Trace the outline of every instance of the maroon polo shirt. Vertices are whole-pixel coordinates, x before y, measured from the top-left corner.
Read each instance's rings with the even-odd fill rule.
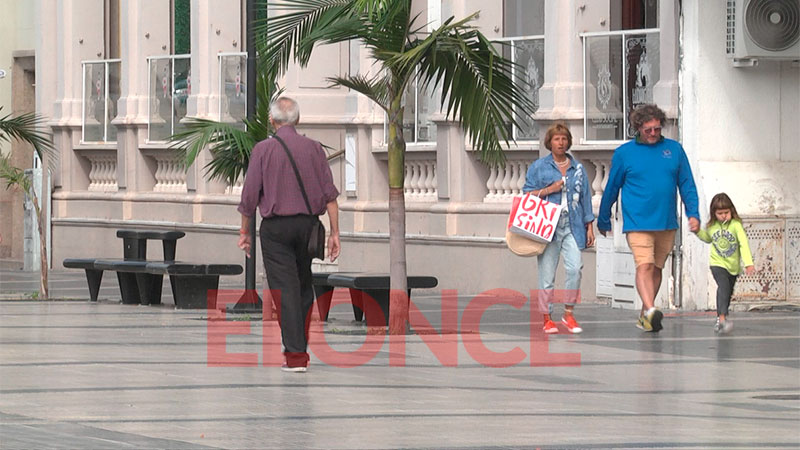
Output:
[[[263,218],[303,214],[309,214],[291,164],[281,144],[275,138],[270,138],[256,144],[252,151],[244,183],[238,211],[245,216],[252,217],[257,205]],[[283,125],[276,133],[286,144],[291,152],[302,178],[313,214],[320,215],[325,212],[327,203],[337,198],[339,193],[333,182],[332,174],[325,154],[320,143],[299,134],[293,126]]]

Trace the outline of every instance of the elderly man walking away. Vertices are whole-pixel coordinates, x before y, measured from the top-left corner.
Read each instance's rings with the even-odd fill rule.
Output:
[[[660,132],[666,121],[665,113],[655,105],[642,105],[631,114],[631,121],[637,132],[634,139],[618,147],[613,155],[608,183],[603,194],[599,210],[598,229],[604,237],[611,228],[610,214],[612,206],[617,200],[621,188],[622,195],[623,232],[632,251],[636,267],[636,288],[644,304],[636,327],[649,332],[661,331],[663,314],[654,305],[662,277],[662,270],[674,244],[675,233],[679,224],[676,214],[677,206],[677,192],[679,190],[691,232],[696,232],[700,227],[697,190],[685,151],[678,142],[663,137]]]
[[[312,228],[320,215],[327,211],[330,223],[330,232],[327,242],[330,261],[336,260],[340,251],[337,197],[339,193],[333,182],[331,171],[320,143],[298,134],[295,127],[299,120],[299,107],[295,100],[281,96],[271,105],[270,114],[275,136],[260,142],[253,147],[238,209],[242,216],[239,247],[249,254],[252,243],[248,224],[258,205],[261,216],[260,238],[264,265],[270,289],[280,293],[279,319],[285,356],[284,372],[305,372],[308,366],[309,356],[307,352],[309,316],[314,299],[311,266],[312,258],[307,250]],[[297,168],[305,190],[301,189],[293,165]]]

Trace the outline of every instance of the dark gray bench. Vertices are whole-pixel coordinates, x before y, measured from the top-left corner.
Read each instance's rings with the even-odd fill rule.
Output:
[[[197,264],[169,261],[162,262],[149,262],[146,267],[146,273],[153,276],[169,275],[172,292],[176,307],[183,309],[216,309],[216,292],[219,286],[219,277],[223,275],[240,275],[243,271],[242,266],[237,264]]]
[[[219,288],[219,276],[224,275],[240,275],[244,269],[239,264],[197,264],[178,261],[147,261],[111,259],[66,259],[64,263],[65,267],[86,269],[90,287],[90,295],[92,300],[96,302],[102,271],[113,271],[119,274],[128,274],[133,276],[132,284],[128,277],[121,277],[120,290],[123,304],[157,305],[161,303],[163,276],[168,274],[176,308],[184,309],[205,309],[208,305],[208,290],[215,291]],[[216,307],[216,295],[211,297],[212,307]],[[88,274],[91,270],[92,279]]]
[[[367,317],[367,325],[380,325],[382,315],[383,325],[388,325],[389,313],[390,277],[388,273],[341,272],[321,273],[312,273],[313,287],[321,320],[327,321],[332,295],[333,288],[348,288],[356,320],[361,321],[365,312]],[[438,279],[432,276],[407,276],[407,294],[410,299],[412,289],[427,289],[437,287]],[[380,307],[380,311],[374,310],[374,301]]]
[[[243,270],[241,265],[232,264],[198,264],[175,261],[177,240],[186,235],[183,231],[129,230],[118,230],[116,236],[123,239],[123,259],[91,258],[68,258],[63,261],[64,267],[85,269],[91,300],[97,301],[98,293],[104,271],[115,271],[118,278],[122,303],[129,304],[155,305],[161,303],[163,276],[169,275],[175,305],[179,308],[206,308],[208,304],[208,290],[217,291],[219,284],[219,275],[240,275]],[[164,261],[147,261],[147,244],[147,240],[162,240]],[[216,296],[211,299],[216,304]]]
[[[90,301],[97,301],[98,299],[99,290],[102,279],[103,271],[94,268],[94,262],[97,260],[93,258],[68,258],[63,261],[64,268],[84,269],[86,274],[90,295]]]

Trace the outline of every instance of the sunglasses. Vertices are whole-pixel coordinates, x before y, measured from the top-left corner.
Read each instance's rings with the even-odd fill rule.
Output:
[[[660,133],[662,129],[662,127],[652,127],[650,128],[644,128],[640,131],[642,131],[642,133],[647,134]]]

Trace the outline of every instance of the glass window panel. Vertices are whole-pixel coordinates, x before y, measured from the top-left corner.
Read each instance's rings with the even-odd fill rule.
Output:
[[[525,94],[533,103],[536,111],[539,107],[539,90],[544,81],[544,39],[539,39],[513,41],[514,59],[517,65],[514,74],[515,82],[524,87]],[[515,118],[519,127],[514,135],[516,140],[539,140],[539,130],[531,116],[515,112]]]
[[[175,58],[173,62],[174,72],[174,87],[172,99],[173,109],[173,134],[185,131],[186,128],[182,121],[187,116],[187,100],[191,93],[191,77],[190,58],[187,57],[183,58]]]
[[[544,0],[504,0],[503,7],[503,16],[504,26],[503,35],[507,37],[542,35],[544,34]]]
[[[162,141],[167,139],[171,136],[172,115],[172,82],[171,59],[150,59],[150,95],[149,134],[148,139],[152,141]]]
[[[105,92],[105,63],[92,63],[84,65],[85,76],[84,97],[83,140],[86,142],[101,142],[104,138]]]
[[[631,111],[640,105],[653,103],[653,88],[660,78],[660,68],[659,63],[660,59],[659,34],[649,34],[647,35],[636,35],[626,36],[625,40],[626,60],[627,64],[626,71],[626,113],[628,118]],[[626,138],[632,138],[636,131],[629,122]]]
[[[116,142],[117,138],[117,127],[111,123],[117,116],[117,107],[119,99],[121,95],[121,62],[110,62],[108,65],[108,114],[106,123],[107,135],[107,141]]]
[[[415,118],[416,112],[416,82],[410,82],[406,87],[403,97],[404,110],[403,117],[403,137],[406,143],[411,143],[416,142]]]
[[[243,121],[246,117],[246,87],[245,83],[247,58],[246,55],[224,55],[220,59],[222,77],[221,82],[220,122],[229,123],[244,129],[244,123]]]
[[[418,100],[419,112],[417,116],[418,135],[417,142],[435,142],[437,134],[436,125],[431,118],[432,114],[438,112],[439,106],[440,91],[437,86],[432,85],[424,86],[424,82],[420,82],[419,87]]]
[[[586,135],[586,140],[624,140],[624,133],[623,127],[622,68],[622,36],[601,36],[585,38],[586,51],[585,74],[586,84],[585,88],[587,124]]]

